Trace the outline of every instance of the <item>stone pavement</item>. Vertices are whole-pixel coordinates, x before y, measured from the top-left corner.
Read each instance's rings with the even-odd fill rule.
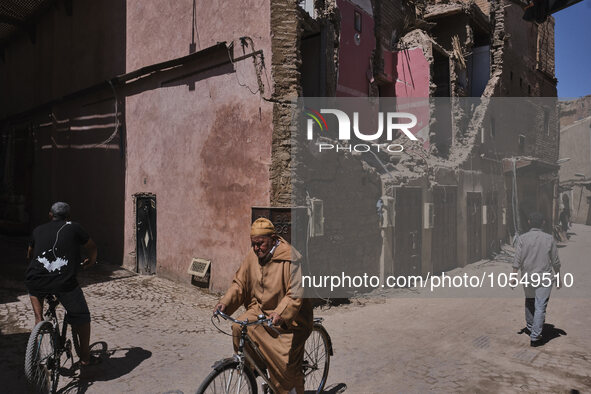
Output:
[[[529,338],[516,333],[523,327],[523,299],[520,290],[505,290],[513,296],[490,298],[431,298],[409,297],[409,290],[397,289],[387,293],[358,297],[343,305],[317,309],[315,314],[325,316],[325,325],[332,338],[335,354],[331,361],[328,386],[330,392],[370,393],[477,392],[591,392],[591,321],[590,298],[569,298],[569,288],[555,291],[550,301],[547,318],[547,330],[554,338],[542,348],[529,348]],[[104,362],[95,368],[89,381],[79,381],[76,370],[71,376],[61,377],[60,392],[117,393],[194,393],[215,360],[231,355],[230,339],[217,331],[209,320],[217,297],[199,289],[177,284],[160,278],[140,276],[114,266],[100,265],[83,273],[81,280],[93,317],[91,342],[95,342],[94,351],[103,355]],[[0,392],[17,393],[26,391],[22,367],[27,338],[34,321],[27,295],[21,281],[24,263],[20,257],[23,239],[0,239],[8,257],[0,267]],[[568,246],[559,250],[564,272],[572,271],[579,285],[586,285],[591,277],[588,257],[591,253],[591,227],[577,226]],[[481,263],[457,271],[468,272],[480,269],[510,272],[508,263]]]
[[[118,392],[149,392],[158,393],[173,390],[194,392],[214,358],[205,359],[203,354],[209,354],[219,338],[210,322],[211,311],[218,298],[197,289],[189,288],[155,277],[143,277],[112,266],[103,267],[81,274],[81,280],[92,316],[92,330],[91,343],[99,342],[92,349],[106,358],[103,363],[93,369],[91,382],[79,382],[77,378],[62,378],[60,385],[62,392]],[[8,379],[0,380],[10,382],[7,392],[24,392],[25,385],[22,367],[27,338],[34,321],[28,297],[17,282],[2,280],[0,322],[2,355],[0,366]],[[226,353],[230,354],[231,348],[228,341],[225,346]],[[202,361],[202,367],[196,369],[197,361]]]

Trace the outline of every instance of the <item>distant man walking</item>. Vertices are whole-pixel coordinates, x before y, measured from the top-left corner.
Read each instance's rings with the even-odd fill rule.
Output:
[[[518,238],[512,272],[516,273],[521,269],[521,277],[526,276],[530,285],[524,285],[525,297],[525,314],[526,326],[530,333],[531,347],[542,346],[545,342],[542,336],[542,331],[545,320],[546,310],[552,287],[553,272],[559,274],[560,270],[560,263],[555,242],[552,236],[542,231],[544,220],[543,216],[538,212],[530,213],[528,222],[532,228]],[[532,278],[534,283],[541,282],[538,286],[532,286]]]
[[[80,347],[80,361],[82,366],[97,363],[99,359],[91,359],[89,350],[90,330],[90,313],[83,293],[77,281],[76,275],[81,264],[80,246],[84,246],[88,255],[83,264],[84,267],[95,264],[97,256],[97,249],[95,244],[79,223],[69,221],[70,207],[66,202],[56,202],[51,208],[49,214],[50,222],[46,223],[35,228],[32,234],[27,253],[30,263],[26,273],[25,284],[28,290],[35,317],[36,324],[43,320],[43,302],[46,295],[54,294],[67,311],[68,319],[79,339]]]

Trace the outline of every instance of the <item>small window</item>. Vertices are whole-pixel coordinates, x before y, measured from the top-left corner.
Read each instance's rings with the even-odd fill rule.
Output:
[[[528,85],[528,95],[531,95],[531,85]]]
[[[513,71],[511,71],[510,74],[510,81],[513,81]]]
[[[523,85],[523,80],[520,76],[519,82],[519,86],[522,87]]]
[[[525,151],[525,135],[519,135],[518,142],[518,147],[519,153],[524,153]]]
[[[362,22],[361,13],[357,11],[354,11],[354,27],[355,31],[361,33],[362,31]]]
[[[494,117],[491,117],[490,120],[490,135],[491,139],[494,139],[496,135],[495,122],[495,121]]]

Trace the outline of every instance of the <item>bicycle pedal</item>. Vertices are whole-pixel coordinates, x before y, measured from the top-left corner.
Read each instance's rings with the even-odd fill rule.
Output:
[[[270,393],[269,387],[267,383],[263,382],[261,385],[262,390],[263,394],[267,394]]]

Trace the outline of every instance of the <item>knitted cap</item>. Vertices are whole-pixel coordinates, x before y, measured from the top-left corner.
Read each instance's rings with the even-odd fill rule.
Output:
[[[269,219],[263,218],[259,218],[252,223],[250,235],[253,236],[267,235],[271,235],[275,233],[275,229],[273,223]]]

